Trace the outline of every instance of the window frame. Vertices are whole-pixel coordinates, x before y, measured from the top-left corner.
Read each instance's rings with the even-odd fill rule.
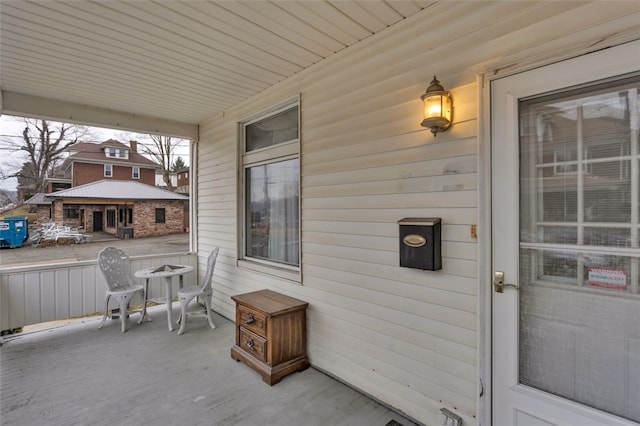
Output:
[[[239,151],[238,156],[238,171],[239,175],[238,184],[238,257],[237,262],[238,266],[258,272],[276,276],[297,283],[301,283],[302,264],[301,245],[302,218],[301,213],[301,120],[301,107],[300,96],[296,96],[238,122]],[[298,160],[298,249],[298,262],[297,266],[249,256],[246,249],[247,231],[247,192],[246,183],[247,170],[253,167],[280,162],[294,159]],[[298,131],[295,139],[247,152],[246,128],[250,125],[275,116],[293,108],[297,108],[297,117]]]
[[[132,168],[132,179],[140,179],[140,167],[134,166]],[[136,172],[137,170],[137,174]]]
[[[113,177],[113,165],[108,163],[104,164],[104,177]]]
[[[157,224],[165,224],[166,222],[166,208],[162,207],[156,207],[155,210],[155,215],[154,219],[155,219],[154,223]],[[159,219],[159,213],[162,212],[162,216],[160,221]]]
[[[63,208],[63,219],[79,219],[80,217],[80,207],[77,205],[64,205]]]
[[[106,209],[106,227],[109,228],[116,228],[117,226],[117,221],[116,223],[117,218],[117,214],[116,209],[111,208],[107,208],[109,209]]]

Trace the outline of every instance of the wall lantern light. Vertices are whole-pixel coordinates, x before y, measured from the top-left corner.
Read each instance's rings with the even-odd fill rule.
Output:
[[[435,137],[438,133],[446,130],[451,126],[452,112],[452,99],[449,91],[445,91],[435,75],[425,93],[421,98],[424,104],[424,117],[421,126],[429,128]]]

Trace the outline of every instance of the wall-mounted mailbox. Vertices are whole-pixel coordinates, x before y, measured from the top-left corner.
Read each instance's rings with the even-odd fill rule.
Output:
[[[397,222],[399,223],[400,250],[400,266],[420,269],[425,270],[438,270],[442,269],[441,251],[441,218],[405,218]]]

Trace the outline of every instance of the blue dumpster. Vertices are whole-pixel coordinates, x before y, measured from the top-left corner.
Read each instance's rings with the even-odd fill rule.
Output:
[[[10,217],[0,220],[0,247],[8,247],[13,248],[22,246],[23,242],[27,240],[28,236],[28,228],[27,217],[19,217]]]

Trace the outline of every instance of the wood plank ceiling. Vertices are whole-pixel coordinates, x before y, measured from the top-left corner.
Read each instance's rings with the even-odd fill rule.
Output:
[[[0,88],[5,91],[42,97],[188,123],[197,123],[234,105],[280,81],[420,11],[435,2],[426,0],[306,1],[84,1],[26,1],[4,0],[0,3]]]

